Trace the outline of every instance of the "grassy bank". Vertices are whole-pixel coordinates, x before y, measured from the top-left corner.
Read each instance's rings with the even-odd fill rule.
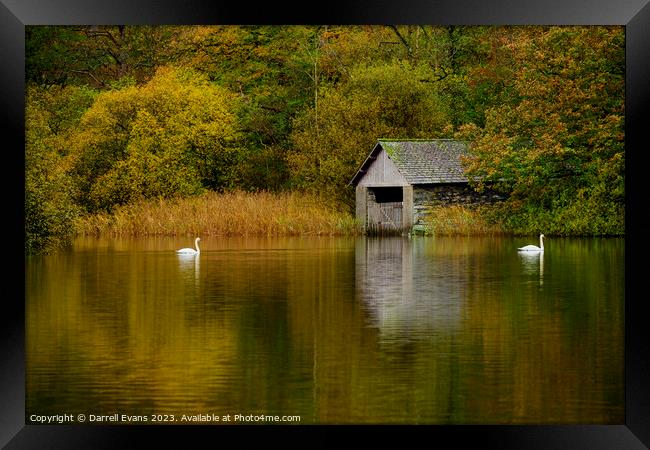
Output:
[[[354,217],[339,207],[325,202],[314,195],[299,193],[272,194],[267,192],[249,193],[238,191],[218,194],[210,192],[200,196],[184,199],[144,201],[119,207],[111,214],[99,214],[82,217],[76,220],[75,227],[77,234],[88,235],[140,236],[149,235],[187,235],[236,236],[259,235],[265,236],[288,235],[351,235],[359,233]]]
[[[551,210],[539,208],[531,210],[524,207],[516,209],[506,203],[474,207],[460,206],[459,205],[431,207],[423,219],[425,234],[432,235],[535,235],[541,233],[559,236],[624,236],[624,207],[607,209],[594,205],[581,205],[575,202],[568,207]]]
[[[359,235],[361,231],[356,220],[343,206],[334,204],[315,195],[295,192],[275,194],[264,192],[251,193],[236,191],[222,194],[210,192],[200,196],[182,199],[148,200],[122,206],[115,209],[113,213],[83,216],[76,219],[74,227],[76,234],[126,236],[169,235],[238,236]],[[531,216],[522,211],[508,212],[505,205],[486,205],[475,207],[454,205],[428,208],[424,219],[424,233],[428,235],[527,235],[541,232],[558,235],[624,235],[616,230],[624,226],[595,226],[601,223],[592,218],[588,221],[582,220],[583,214],[568,214],[564,211],[554,213],[542,211]],[[619,217],[613,214],[599,216],[603,222],[606,217]]]
[[[428,235],[486,235],[507,234],[508,232],[498,223],[488,218],[486,207],[473,208],[457,205],[443,206],[429,208],[424,218],[425,228],[424,232]]]

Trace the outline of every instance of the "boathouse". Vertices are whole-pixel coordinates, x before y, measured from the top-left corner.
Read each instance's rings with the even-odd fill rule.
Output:
[[[388,140],[380,139],[349,184],[356,186],[356,216],[367,231],[386,232],[401,232],[410,230],[414,226],[421,226],[428,208],[439,205],[486,203],[499,199],[494,193],[479,194],[470,187],[461,163],[461,156],[468,152],[467,142],[447,139],[415,140]]]

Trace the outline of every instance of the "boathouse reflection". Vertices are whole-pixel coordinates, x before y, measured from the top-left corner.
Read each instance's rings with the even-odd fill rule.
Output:
[[[435,243],[419,239],[412,239],[401,237],[383,238],[362,238],[356,241],[356,280],[357,294],[367,308],[371,325],[378,327],[383,338],[388,339],[415,339],[434,336],[438,333],[446,333],[459,326],[465,289],[465,266],[455,257],[435,258],[435,252],[430,252],[427,246]]]

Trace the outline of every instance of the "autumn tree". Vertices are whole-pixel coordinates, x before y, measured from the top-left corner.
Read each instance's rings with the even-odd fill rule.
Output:
[[[173,63],[181,57],[172,45],[184,28],[175,26],[89,26],[80,26],[27,26],[25,30],[26,60],[26,79],[32,83],[68,85],[87,85],[100,89],[111,88],[113,84],[126,77],[139,82],[145,81],[153,75],[158,66]]]
[[[285,155],[290,145],[288,139],[293,118],[303,109],[308,101],[310,81],[304,70],[304,62],[301,48],[314,37],[317,27],[294,26],[290,27],[264,26],[203,26],[199,27],[184,27],[173,44],[173,52],[179,56],[178,63],[202,73],[212,81],[227,88],[238,97],[237,119],[240,124],[243,142],[248,152],[242,167],[246,175],[241,178],[241,187],[248,189],[278,189],[286,180]]]
[[[74,187],[71,179],[68,175],[70,164],[68,143],[84,112],[94,100],[95,92],[87,88],[71,86],[65,87],[56,86],[40,87],[31,84],[27,87],[25,117],[25,228],[26,250],[29,253],[54,250],[66,244],[72,235],[72,224],[74,219],[80,212],[73,199]]]
[[[234,112],[238,98],[227,90],[209,82],[206,77],[189,70],[161,68],[149,82],[140,86],[135,85],[101,93],[81,119],[78,132],[72,138],[71,145],[75,160],[72,172],[77,182],[79,203],[91,210],[106,209],[142,198],[168,197],[176,195],[193,195],[205,188],[218,189],[238,184],[238,165],[244,157],[239,144],[238,126]]]
[[[550,233],[620,233],[624,228],[624,36],[621,27],[555,27],[533,30],[509,45],[515,65],[512,101],[488,110],[484,128],[468,124],[460,135],[473,141],[473,157],[467,161],[468,172],[510,195],[506,221],[512,228],[534,232],[543,229]]]
[[[321,87],[317,115],[315,107],[310,108],[306,114],[297,119],[292,136],[294,150],[289,157],[289,163],[296,186],[316,188],[334,195],[342,190],[359,167],[378,138],[428,138],[444,136],[448,124],[446,112],[429,84],[421,81],[422,69],[403,62],[397,61],[389,65],[356,66],[352,71],[347,81],[333,87]]]

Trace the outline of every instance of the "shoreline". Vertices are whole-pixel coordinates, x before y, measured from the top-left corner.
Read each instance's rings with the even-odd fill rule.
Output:
[[[293,191],[281,193],[235,191],[219,193],[209,191],[201,195],[187,198],[145,200],[119,207],[111,213],[100,213],[83,216],[75,220],[72,237],[87,236],[137,237],[164,236],[255,237],[372,236],[376,234],[361,229],[358,222],[343,204],[325,200],[317,195]],[[550,236],[575,237],[624,237],[625,233],[555,233],[541,229],[537,230],[509,229],[494,218],[496,207],[484,206],[478,208],[459,205],[444,205],[429,208],[410,230],[386,234],[418,236],[533,236],[542,232]]]

